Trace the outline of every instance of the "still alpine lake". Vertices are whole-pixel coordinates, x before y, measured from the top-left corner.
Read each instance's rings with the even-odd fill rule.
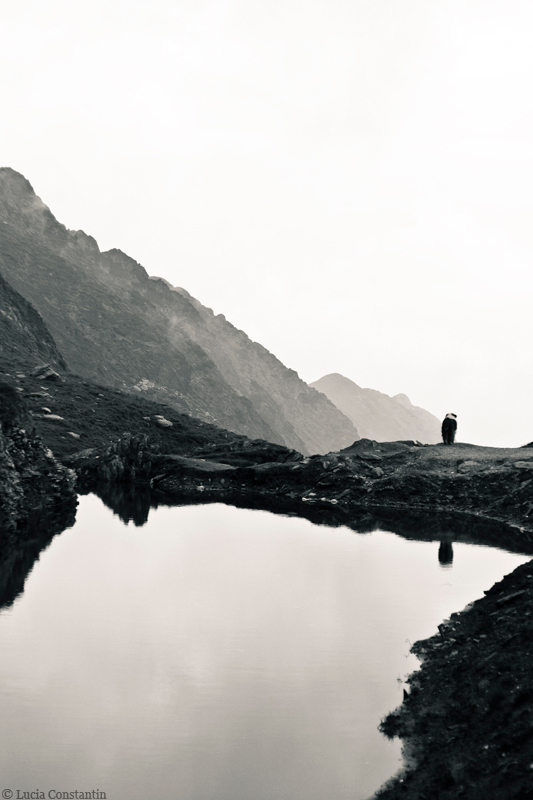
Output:
[[[304,519],[217,505],[154,509],[144,527],[125,526],[96,496],[81,497],[76,525],[55,538],[32,569],[22,595],[0,614],[0,772],[3,790],[55,792],[100,790],[110,800],[351,800],[368,797],[401,766],[400,743],[387,741],[377,730],[380,720],[402,702],[403,680],[420,663],[408,652],[411,642],[435,634],[439,624],[529,557],[480,546],[454,543],[452,566],[439,564],[439,543],[406,540],[386,531],[360,535],[349,529],[316,526]]]

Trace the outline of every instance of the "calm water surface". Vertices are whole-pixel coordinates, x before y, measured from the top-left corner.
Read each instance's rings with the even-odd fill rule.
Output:
[[[399,742],[388,742],[377,730],[380,719],[402,701],[402,679],[419,664],[408,652],[412,641],[434,634],[438,624],[529,558],[473,545],[454,544],[454,566],[444,569],[438,562],[439,543],[408,541],[386,531],[363,535],[344,528],[317,527],[305,520],[218,505],[157,509],[143,528],[123,525],[96,497],[82,497],[76,526],[55,538],[27,579],[24,595],[0,614],[0,705],[0,789],[82,791],[101,789],[110,800],[353,800],[369,797],[401,764]]]

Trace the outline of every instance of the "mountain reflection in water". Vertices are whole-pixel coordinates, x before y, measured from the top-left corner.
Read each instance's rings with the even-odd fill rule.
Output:
[[[276,514],[300,517],[308,520],[314,524],[332,527],[345,527],[362,534],[384,529],[407,539],[422,541],[439,541],[438,561],[444,567],[449,567],[453,562],[453,541],[504,549],[509,552],[533,555],[533,543],[529,534],[523,532],[518,528],[494,521],[483,520],[473,516],[436,512],[431,514],[405,509],[389,508],[361,509],[348,512],[340,506],[314,507],[309,503],[303,503],[283,498],[257,496],[253,501],[229,494],[225,499],[226,504],[241,508],[267,511]],[[95,494],[126,524],[132,522],[138,527],[147,523],[150,510],[162,506],[175,507],[206,504],[198,494],[183,496],[182,502],[172,502],[147,489],[119,483],[100,485]]]
[[[30,525],[18,530],[16,536],[12,534],[6,536],[4,531],[0,531],[0,609],[10,607],[19,595],[23,592],[26,579],[40,555],[50,544],[55,536],[74,524],[76,513],[75,503],[66,503],[63,508],[58,510],[53,514],[48,513],[42,521],[36,520]]]

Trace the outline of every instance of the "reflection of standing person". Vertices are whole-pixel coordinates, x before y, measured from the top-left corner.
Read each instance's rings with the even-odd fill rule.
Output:
[[[452,541],[445,537],[441,540],[438,553],[438,559],[441,566],[448,567],[452,565],[453,559],[453,552]]]
[[[452,413],[448,413],[443,421],[441,431],[444,444],[454,444],[455,436],[457,428],[457,424],[456,415]]]

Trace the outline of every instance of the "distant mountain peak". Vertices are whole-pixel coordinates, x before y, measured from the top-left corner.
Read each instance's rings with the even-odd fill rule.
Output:
[[[409,409],[413,407],[411,402],[409,398],[406,394],[401,393],[393,396],[392,399],[396,401],[406,408]]]
[[[361,437],[378,441],[416,440],[427,443],[435,443],[440,441],[440,421],[426,410],[413,406],[406,394],[398,394],[392,397],[376,390],[362,388],[353,381],[338,373],[331,373],[312,383],[310,385],[325,394],[356,426]]]
[[[0,179],[2,183],[7,189],[16,187],[16,191],[18,195],[25,193],[37,197],[31,184],[27,178],[23,175],[10,167],[0,167]],[[6,190],[4,189],[4,194]]]

